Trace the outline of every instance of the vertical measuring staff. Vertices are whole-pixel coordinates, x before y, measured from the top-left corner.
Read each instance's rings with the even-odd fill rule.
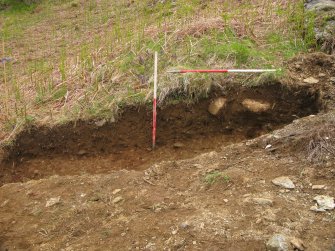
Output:
[[[156,141],[156,137],[157,119],[157,86],[158,72],[157,74],[158,68],[158,54],[159,53],[155,52],[154,61],[154,86],[153,105],[153,119],[152,138],[152,148],[155,149]]]

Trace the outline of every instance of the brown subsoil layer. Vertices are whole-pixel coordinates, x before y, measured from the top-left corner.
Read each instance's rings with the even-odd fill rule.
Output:
[[[0,184],[37,179],[54,175],[71,175],[88,173],[92,174],[105,173],[115,170],[125,169],[143,170],[148,168],[150,164],[166,160],[176,160],[190,158],[200,153],[218,149],[229,144],[256,137],[269,132],[291,122],[295,119],[317,113],[319,109],[319,93],[305,86],[288,87],[279,83],[274,83],[264,86],[247,88],[230,86],[222,90],[215,90],[210,93],[209,97],[191,105],[183,104],[169,105],[159,110],[158,115],[157,147],[154,152],[151,147],[151,128],[152,118],[151,109],[144,107],[130,107],[125,109],[121,117],[114,123],[101,123],[101,121],[81,121],[51,128],[45,127],[36,127],[30,128],[19,135],[11,148],[7,149],[7,157],[0,167]],[[269,103],[272,107],[264,112],[255,113],[243,107],[242,103],[246,98]],[[211,115],[208,111],[209,104],[218,97],[227,97],[227,105],[218,116]]]

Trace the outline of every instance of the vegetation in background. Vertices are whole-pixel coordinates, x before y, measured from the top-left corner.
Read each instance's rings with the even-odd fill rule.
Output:
[[[197,0],[165,1],[88,0],[65,0],[59,1],[45,0],[38,3],[34,1],[1,0],[1,7],[0,31],[2,47],[0,58],[9,57],[11,61],[0,64],[0,74],[2,90],[0,97],[2,131],[14,131],[27,122],[54,124],[76,119],[102,117],[112,119],[122,106],[129,104],[146,104],[151,102],[152,87],[153,57],[154,51],[159,51],[159,92],[160,102],[167,98],[175,102],[186,99],[195,100],[208,92],[212,83],[221,79],[232,79],[245,83],[245,78],[251,84],[262,79],[274,78],[277,76],[203,75],[172,75],[165,72],[173,67],[197,68],[270,67],[281,68],[283,60],[288,59],[315,46],[314,33],[314,15],[304,11],[303,1],[263,1],[259,0],[247,1],[213,1],[209,3]]]

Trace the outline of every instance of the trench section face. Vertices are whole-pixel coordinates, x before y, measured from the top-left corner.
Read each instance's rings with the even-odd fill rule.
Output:
[[[306,88],[288,88],[278,83],[261,87],[245,88],[236,88],[232,87],[226,90],[214,91],[206,98],[193,105],[182,104],[170,105],[158,110],[157,129],[157,148],[153,152],[151,148],[151,135],[152,115],[151,110],[145,107],[130,107],[124,110],[123,114],[117,122],[102,124],[96,121],[81,121],[52,128],[42,127],[34,127],[18,135],[16,140],[11,148],[7,149],[8,157],[0,164],[0,185],[6,183],[24,181],[31,179],[38,179],[54,175],[73,175],[87,173],[93,174],[109,172],[115,170],[125,169],[143,170],[158,161],[183,159],[195,156],[199,154],[217,149],[223,146],[259,136],[281,127],[300,117],[318,113],[318,93]],[[248,99],[270,104],[270,108],[264,111],[255,112],[245,107],[242,102]],[[209,105],[220,97],[226,99],[226,106],[215,116],[208,112]]]

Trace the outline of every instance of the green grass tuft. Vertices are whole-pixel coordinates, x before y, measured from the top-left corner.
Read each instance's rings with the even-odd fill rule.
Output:
[[[212,185],[217,182],[221,181],[228,182],[230,181],[230,177],[219,171],[214,171],[205,175],[204,180],[205,183],[209,185]]]

